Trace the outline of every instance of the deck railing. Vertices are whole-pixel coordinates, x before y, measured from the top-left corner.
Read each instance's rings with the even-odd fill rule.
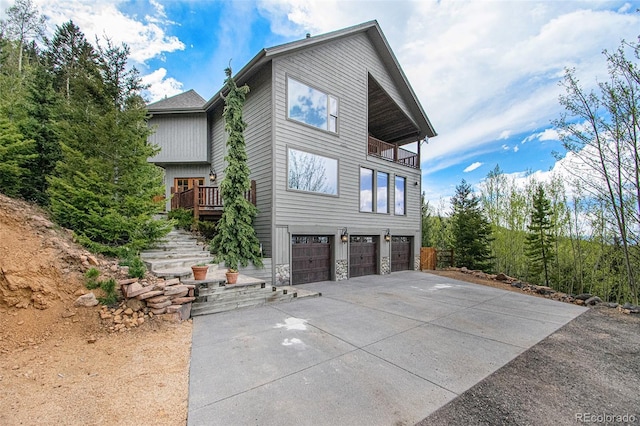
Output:
[[[397,145],[388,143],[370,136],[368,137],[368,154],[374,156],[390,161],[392,161],[413,168],[419,168],[419,158],[418,154],[399,147]]]
[[[196,220],[201,215],[221,215],[223,208],[223,200],[218,186],[200,186],[195,184],[193,188],[180,192],[174,192],[171,201],[171,210],[181,208],[189,210],[193,210]],[[254,205],[256,205],[256,182],[252,180],[250,190],[245,193],[245,198]]]

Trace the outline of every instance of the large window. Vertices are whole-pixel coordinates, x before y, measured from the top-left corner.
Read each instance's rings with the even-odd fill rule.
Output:
[[[376,213],[389,213],[388,204],[388,196],[389,174],[387,173],[377,171],[377,175],[376,184],[377,189],[376,196]]]
[[[338,195],[338,160],[290,148],[288,151],[288,187],[289,189],[333,195]]]
[[[406,215],[406,197],[405,199],[406,191],[406,178],[397,176],[395,178],[395,206],[394,211],[395,215]]]
[[[373,170],[365,168],[360,168],[360,212],[373,212]]]
[[[384,172],[376,171],[361,166],[360,171],[360,212],[373,212],[385,214],[389,213],[389,174]]]
[[[337,132],[338,110],[338,99],[289,77],[287,81],[288,101],[288,117],[306,124],[325,130],[333,132]]]

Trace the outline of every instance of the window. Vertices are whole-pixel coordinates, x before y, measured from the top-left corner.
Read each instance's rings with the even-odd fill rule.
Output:
[[[379,213],[389,213],[388,204],[388,192],[389,174],[387,173],[377,171],[377,175],[376,184],[377,189],[376,204],[377,205],[376,212]]]
[[[288,117],[323,130],[327,130],[333,132],[337,132],[338,110],[338,99],[289,77],[287,81],[288,101]]]
[[[360,168],[360,212],[373,212],[373,170],[365,168]]]
[[[395,215],[405,215],[406,211],[405,207],[406,205],[405,196],[406,178],[397,176],[395,178],[395,206],[394,211]]]
[[[360,212],[373,212],[385,214],[389,213],[389,174],[384,172],[376,171],[362,167],[360,169]]]
[[[338,195],[338,160],[290,148],[288,151],[288,187],[289,189],[333,195]]]
[[[199,186],[204,186],[204,178],[174,178],[174,192],[183,192],[189,189],[193,188],[194,184],[197,182]]]

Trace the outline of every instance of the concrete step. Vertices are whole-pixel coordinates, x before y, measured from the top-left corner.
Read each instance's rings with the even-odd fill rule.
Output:
[[[193,303],[192,308],[191,315],[194,316],[217,313],[224,312],[237,309],[260,306],[270,303],[283,302],[290,301],[296,298],[296,293],[291,293],[283,294],[282,289],[275,292],[269,292],[268,295],[255,296],[251,298],[242,299],[221,303]]]
[[[207,251],[199,250],[191,248],[187,249],[185,248],[180,250],[171,250],[145,251],[140,254],[141,259],[146,260],[153,260],[172,259],[187,258],[185,259],[194,258],[211,258],[211,254]]]
[[[190,257],[169,259],[143,259],[149,270],[153,272],[163,270],[169,269],[186,268],[190,268],[190,266],[195,265],[202,262],[208,264],[213,261],[213,257],[209,256]]]

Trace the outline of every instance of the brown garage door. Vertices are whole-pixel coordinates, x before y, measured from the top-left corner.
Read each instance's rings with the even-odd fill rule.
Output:
[[[350,262],[349,271],[349,277],[355,277],[376,274],[377,272],[377,244],[376,239],[372,236],[351,236],[350,241],[350,254],[349,258]]]
[[[392,236],[391,251],[391,272],[414,269],[411,266],[411,245],[412,237]]]
[[[292,280],[292,284],[299,284],[322,281],[326,281],[331,279],[331,240],[329,236],[298,236],[292,236],[292,266],[291,270]]]

